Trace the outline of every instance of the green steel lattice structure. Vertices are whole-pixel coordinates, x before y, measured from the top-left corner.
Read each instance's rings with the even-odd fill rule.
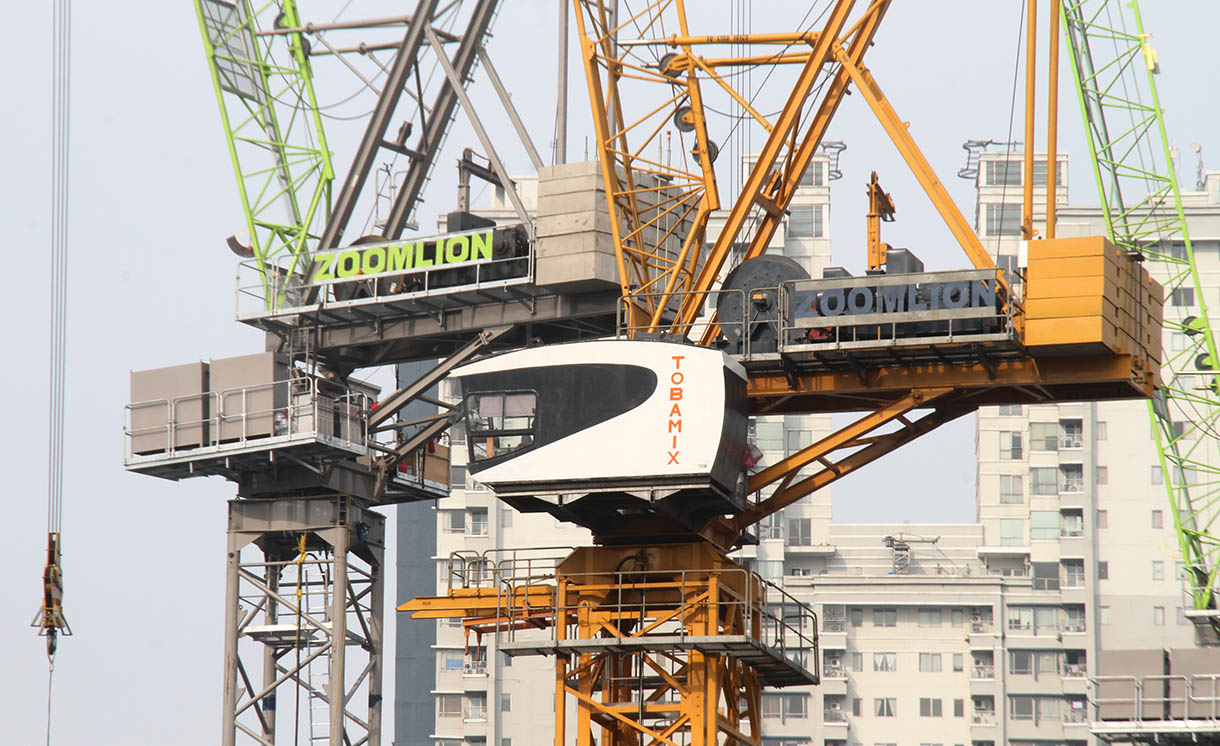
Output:
[[[1160,389],[1149,407],[1161,468],[1185,566],[1190,599],[1189,614],[1205,640],[1215,641],[1220,626],[1217,601],[1220,591],[1220,546],[1215,527],[1220,509],[1220,461],[1214,457],[1220,447],[1220,383],[1216,343],[1188,229],[1156,87],[1157,57],[1144,30],[1137,0],[1063,0],[1062,19],[1108,234],[1117,245],[1143,255],[1153,274],[1165,286],[1165,330],[1185,340],[1184,350],[1165,349]]]
[[[246,220],[250,247],[264,282],[264,296],[269,304],[277,302],[277,272],[272,263],[284,255],[290,257],[283,271],[288,276],[308,265],[310,245],[330,212],[334,172],[317,103],[306,42],[302,35],[288,30],[302,26],[294,0],[256,4],[246,0],[195,0],[196,10]]]

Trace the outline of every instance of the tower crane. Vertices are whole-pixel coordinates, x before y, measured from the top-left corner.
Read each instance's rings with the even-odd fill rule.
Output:
[[[734,362],[746,373],[744,410],[750,414],[861,412],[856,421],[744,479],[745,504],[717,503],[710,516],[692,506],[691,495],[670,487],[691,468],[658,464],[649,478],[633,478],[647,458],[626,442],[617,463],[591,463],[588,483],[546,483],[568,452],[547,433],[545,400],[565,387],[542,388],[569,350],[543,361],[535,351],[513,352],[455,369],[467,412],[473,474],[480,467],[501,499],[591,527],[598,546],[578,550],[547,575],[504,564],[494,587],[461,581],[443,597],[415,599],[399,608],[421,618],[461,617],[468,630],[498,636],[498,650],[507,654],[555,655],[555,745],[570,742],[566,700],[574,702],[574,743],[759,743],[760,687],[816,682],[817,643],[802,605],[752,576],[724,553],[751,540],[749,527],[822,487],[981,405],[1150,397],[1160,362],[1160,287],[1133,256],[1100,237],[1031,241],[1021,296],[979,242],[864,61],[891,3],[834,1],[816,25],[778,33],[724,34],[698,27],[683,1],[640,3],[628,18],[615,17],[608,2],[574,2],[621,303],[619,335],[654,345],[670,343],[675,363],[687,345],[720,349],[727,358],[724,388],[702,400],[724,412],[722,428],[730,431]],[[926,273],[909,252],[885,251],[870,229],[870,276],[809,278],[798,265],[765,255],[806,169],[849,88],[861,94],[974,267],[957,273]],[[711,90],[723,91],[767,136],[733,193],[717,179],[718,133],[705,104]],[[736,72],[753,65],[792,66],[794,79],[782,109],[771,117],[758,111]],[[652,366],[640,354],[583,344],[591,362],[633,361],[665,382],[673,364]],[[1109,299],[1132,312],[1130,319],[1101,319],[1068,301],[1082,295]],[[651,407],[652,393],[621,417],[637,417],[632,436],[643,439],[666,410]],[[507,413],[511,396],[521,397],[517,429],[487,429],[484,410]],[[672,129],[678,133],[677,158],[652,157]],[[712,463],[701,507],[720,499]],[[873,183],[873,211],[878,219],[893,208]],[[588,430],[611,436],[615,422],[593,420]],[[710,216],[722,209],[726,217],[717,234],[710,230]],[[727,276],[722,273],[740,246],[740,263]]]
[[[444,429],[464,420],[471,462],[506,503],[590,527],[596,540],[549,569],[513,559],[473,573],[455,563],[451,592],[399,607],[423,618],[461,618],[468,632],[501,636],[503,653],[555,656],[555,745],[569,742],[568,703],[577,743],[760,743],[762,687],[817,683],[817,629],[812,610],[728,557],[759,520],[983,404],[1151,398],[1159,369],[1161,288],[1132,256],[1101,237],[1032,241],[1022,288],[995,266],[865,63],[891,1],[834,0],[815,21],[776,33],[722,34],[689,16],[684,0],[644,1],[623,14],[607,0],[572,0],[591,109],[597,163],[543,167],[522,127],[513,126],[540,175],[539,216],[528,214],[465,88],[480,61],[513,123],[520,122],[483,48],[498,3],[444,4],[422,0],[414,15],[356,22],[308,23],[290,0],[258,7],[244,0],[195,0],[247,228],[227,242],[242,258],[238,320],[268,332],[268,354],[133,374],[126,468],[174,480],[214,473],[237,483],[228,531],[223,743],[277,741],[280,687],[294,687],[320,743],[380,742],[384,525],[378,505],[435,499],[446,492]],[[861,95],[966,254],[970,269],[926,273],[914,254],[871,242],[870,275],[815,278],[765,252],[848,89]],[[493,226],[464,211],[448,215],[446,235],[403,238],[459,103],[473,126],[491,171],[513,208],[514,219]],[[340,188],[312,71],[322,58],[348,67],[378,97]],[[857,420],[754,474],[743,468],[747,416],[814,412],[857,412]],[[708,119],[713,91],[728,98],[766,139],[736,188],[718,177],[716,161],[728,131]],[[738,71],[778,65],[793,71],[778,114],[761,113]],[[352,374],[380,365],[440,359],[428,372],[385,397]],[[462,389],[463,403],[413,421],[395,421],[402,409],[450,374]],[[582,208],[571,221],[542,213],[574,194]],[[370,208],[372,230],[356,237],[350,227],[358,207]],[[402,38],[341,43],[340,32],[389,33]],[[406,169],[373,172],[381,157],[408,159]],[[892,212],[892,202],[874,185],[877,220]],[[348,649],[369,654],[364,668],[348,669]],[[676,130],[673,157],[653,156]],[[581,438],[600,438],[601,448],[570,449]],[[425,53],[435,59],[435,80],[420,68]]]

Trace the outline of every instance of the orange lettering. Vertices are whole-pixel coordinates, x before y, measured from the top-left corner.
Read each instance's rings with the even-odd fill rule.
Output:
[[[683,383],[684,379],[684,375],[676,370],[671,376],[671,383],[675,385],[679,385]]]
[[[681,419],[674,420],[672,418],[668,423],[668,432],[672,433],[675,432],[682,433],[682,423]]]
[[[684,359],[685,356],[672,356],[672,358],[675,362],[675,369],[680,369],[680,361]]]
[[[671,401],[678,401],[682,399],[683,392],[682,388],[676,387],[672,387],[670,390],[670,397]]]
[[[669,459],[667,464],[679,464],[678,457],[679,451],[674,450],[672,451],[668,451]]]
[[[680,410],[680,405],[674,404],[669,412],[669,416],[672,417],[677,416],[681,418],[682,414]]]

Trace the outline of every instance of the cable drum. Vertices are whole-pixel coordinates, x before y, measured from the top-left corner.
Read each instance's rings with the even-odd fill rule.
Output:
[[[809,279],[809,275],[803,266],[792,258],[778,255],[766,254],[744,261],[731,271],[722,284],[722,291],[717,304],[718,319],[729,354],[744,354],[773,353],[778,351],[779,333],[779,285],[788,281]]]

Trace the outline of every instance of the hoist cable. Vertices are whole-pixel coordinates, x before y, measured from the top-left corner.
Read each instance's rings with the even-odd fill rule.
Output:
[[[59,565],[63,493],[63,453],[67,300],[67,263],[69,192],[70,78],[70,0],[54,0],[52,20],[51,215],[50,247],[51,269],[50,355],[48,393],[47,561],[43,574],[43,603],[35,624],[46,639],[48,666],[46,744],[51,744],[52,706],[54,662],[60,628],[71,634],[62,614],[62,576]]]

